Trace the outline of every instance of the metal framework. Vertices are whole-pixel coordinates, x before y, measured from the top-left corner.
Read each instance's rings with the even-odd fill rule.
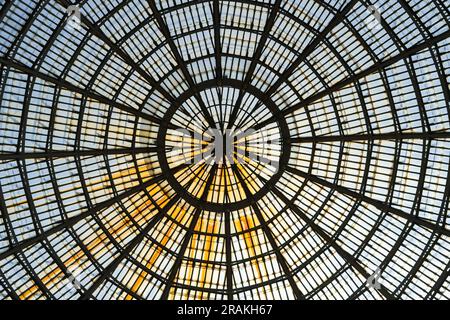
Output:
[[[450,299],[450,100],[450,2],[446,0],[330,0],[234,0],[78,0],[0,0],[0,299],[446,299]],[[210,150],[219,129],[225,142],[229,133],[245,133],[231,156],[218,160]],[[198,143],[195,134],[202,134],[210,141]],[[179,153],[178,145],[190,151]]]

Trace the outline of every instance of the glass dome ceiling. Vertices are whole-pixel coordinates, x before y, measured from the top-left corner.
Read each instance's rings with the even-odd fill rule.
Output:
[[[271,0],[127,1],[0,0],[0,72],[0,298],[7,299],[450,299],[450,243],[449,208],[450,186],[450,30],[449,0],[330,1],[314,0],[290,1]],[[231,155],[218,160],[211,152],[212,128],[222,134],[247,132]],[[195,136],[179,132],[200,133],[209,137],[209,142],[195,143]]]

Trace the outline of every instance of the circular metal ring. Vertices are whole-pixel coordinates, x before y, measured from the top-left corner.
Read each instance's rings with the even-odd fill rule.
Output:
[[[250,85],[245,90],[260,100],[270,111],[275,118],[276,116],[276,122],[280,131],[282,146],[278,170],[253,196],[239,201],[228,203],[215,203],[201,200],[188,193],[172,173],[166,155],[166,136],[169,125],[174,114],[184,101],[195,95],[195,92],[190,90],[183,93],[169,108],[163,117],[163,120],[158,132],[157,142],[158,144],[158,158],[162,173],[172,187],[177,193],[181,194],[183,199],[195,207],[204,210],[218,212],[222,212],[238,210],[250,206],[259,200],[269,192],[274,184],[280,179],[289,160],[291,147],[289,129],[286,121],[280,114],[279,109],[273,101],[264,93],[255,87]],[[237,80],[223,79],[221,83],[222,87],[230,87],[238,89],[242,88],[242,82]],[[196,86],[199,92],[211,88],[217,87],[217,81],[212,80],[201,83]]]

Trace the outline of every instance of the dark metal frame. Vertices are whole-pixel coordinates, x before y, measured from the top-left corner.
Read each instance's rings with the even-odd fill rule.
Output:
[[[233,261],[230,212],[246,208],[254,212],[285,276],[268,281],[270,285],[287,279],[296,299],[310,298],[313,293],[301,292],[294,277],[304,267],[291,268],[281,252],[281,245],[276,241],[260,209],[260,201],[267,194],[275,195],[346,261],[346,266],[357,270],[365,278],[371,277],[357,257],[387,216],[400,217],[406,225],[380,267],[384,270],[415,226],[433,232],[420,258],[400,286],[392,292],[384,286],[378,291],[386,299],[400,298],[442,236],[450,237],[446,222],[450,197],[450,172],[437,222],[419,217],[432,141],[449,141],[449,131],[432,131],[412,58],[422,51],[429,51],[439,73],[447,106],[450,115],[450,97],[444,66],[437,44],[450,38],[450,29],[434,36],[423,23],[406,0],[398,0],[425,40],[409,48],[385,21],[381,24],[398,48],[399,53],[385,60],[377,60],[368,68],[355,74],[342,57],[337,56],[350,75],[331,86],[317,73],[325,89],[309,97],[298,96],[300,102],[281,110],[272,97],[283,83],[294,88],[288,79],[301,64],[309,64],[308,57],[322,42],[331,47],[327,39],[331,31],[341,24],[346,25],[372,56],[376,56],[348,20],[348,15],[358,5],[371,6],[371,1],[351,0],[339,11],[323,1],[315,1],[334,14],[329,24],[320,31],[311,28],[316,36],[285,71],[277,74],[278,80],[263,92],[251,84],[258,65],[269,68],[260,58],[279,14],[294,16],[282,7],[282,1],[275,0],[272,5],[261,4],[271,10],[253,57],[240,57],[251,62],[243,81],[225,78],[221,60],[230,54],[223,53],[220,32],[222,27],[220,20],[221,0],[199,1],[201,3],[212,2],[215,78],[205,83],[196,83],[188,69],[195,59],[184,60],[177,47],[175,36],[171,35],[164,15],[177,9],[190,6],[194,1],[160,11],[155,1],[147,1],[151,11],[144,22],[156,21],[177,64],[172,71],[180,70],[189,89],[179,96],[165,90],[162,84],[165,78],[157,80],[120,46],[131,37],[131,32],[118,43],[111,40],[102,29],[107,18],[125,6],[129,1],[124,1],[102,20],[95,22],[84,16],[81,23],[88,32],[79,49],[90,37],[101,39],[110,50],[85,89],[64,80],[79,51],[73,56],[60,77],[56,77],[39,70],[43,61],[64,25],[62,20],[32,66],[25,65],[14,58],[19,46],[41,10],[48,2],[41,2],[23,26],[13,44],[0,59],[2,80],[7,78],[9,70],[16,70],[27,76],[25,101],[20,122],[16,152],[1,152],[0,161],[16,161],[29,209],[33,218],[33,227],[37,235],[18,242],[3,196],[0,177],[0,208],[10,247],[0,253],[0,261],[14,256],[47,299],[55,298],[33,269],[24,252],[27,248],[40,244],[68,278],[70,274],[49,242],[52,236],[66,230],[92,261],[97,261],[78,237],[73,226],[91,216],[118,251],[112,262],[105,267],[95,264],[101,275],[89,287],[77,290],[81,299],[95,298],[95,294],[107,279],[116,283],[123,291],[135,298],[143,297],[117,282],[112,275],[125,259],[132,260],[131,253],[163,217],[182,198],[196,208],[167,279],[160,279],[164,283],[161,299],[168,299],[171,289],[184,287],[175,282],[178,270],[183,261],[191,261],[184,255],[202,210],[225,212],[226,289],[222,292],[211,290],[232,300],[237,293],[264,285],[264,284],[234,289],[232,265],[240,261]],[[216,125],[199,93],[208,88],[235,87],[241,89],[227,126],[234,124],[246,92],[250,92],[271,110],[272,116],[254,128],[261,129],[275,121],[280,129],[284,148],[279,172],[268,181],[258,194],[252,195],[239,171],[233,168],[248,198],[240,203],[218,205],[205,201],[217,168],[213,166],[206,182],[205,192],[198,200],[183,190],[173,175],[185,167],[170,168],[165,157],[165,136],[168,129],[177,129],[169,123],[175,112],[187,98],[194,96],[212,129]],[[32,91],[37,78],[55,85],[54,109],[62,89],[82,95],[79,123],[83,122],[87,100],[94,100],[109,106],[109,113],[116,108],[136,117],[134,131],[136,132],[138,119],[144,119],[158,127],[157,145],[153,147],[136,147],[136,136],[132,137],[132,148],[109,148],[106,139],[104,149],[80,150],[81,126],[77,126],[76,143],[71,150],[52,150],[52,137],[48,136],[47,149],[41,152],[27,152],[24,147]],[[339,144],[341,161],[345,146],[356,142],[367,142],[367,157],[370,158],[376,141],[396,141],[395,159],[399,161],[402,143],[409,140],[422,141],[422,155],[417,191],[411,213],[397,208],[391,203],[397,173],[392,177],[386,201],[375,200],[365,194],[371,164],[365,163],[361,190],[352,190],[340,184],[339,169],[333,181],[312,174],[312,166],[307,173],[289,164],[292,145],[313,144],[311,160],[321,144]],[[113,185],[115,197],[94,205],[85,184],[82,157],[102,156],[108,165],[108,155],[131,155],[137,168],[137,154],[157,154],[162,173],[146,181],[139,175],[139,185],[119,193]],[[125,247],[120,246],[97,215],[107,208],[116,205],[126,212],[122,200],[141,192],[155,203],[146,188],[166,179],[176,193],[163,208],[157,206],[158,212]],[[334,193],[342,194],[356,201],[350,210],[348,220],[362,203],[367,203],[381,211],[376,226],[354,254],[350,254],[337,243],[342,228],[334,235],[329,234],[314,220]],[[152,89],[138,109],[116,101],[119,91],[112,100],[91,89],[102,67],[114,53],[131,67],[127,80],[134,71],[144,79]],[[420,111],[422,132],[402,132],[388,85],[387,69],[402,60],[406,65]],[[44,230],[38,217],[27,172],[27,160],[42,161],[48,166],[62,219],[54,227]],[[395,132],[373,133],[360,82],[370,74],[379,73],[389,96],[390,108],[395,116]],[[313,129],[312,136],[292,136],[292,122],[286,121],[292,114],[305,108],[312,128],[309,106],[325,97],[330,97],[339,127],[339,135],[316,135]],[[56,180],[54,162],[57,158],[74,158],[83,189],[87,210],[68,219]],[[331,190],[316,215],[311,218],[294,204],[298,195],[290,200],[276,184],[287,173],[305,179],[299,193],[308,183],[320,185]],[[345,135],[338,115],[338,103],[333,94],[354,83],[363,109],[368,133]],[[155,93],[160,94],[171,106],[163,117],[150,114],[144,108],[146,101]],[[425,298],[434,298],[449,277],[449,263]],[[13,300],[19,298],[8,278],[0,271],[1,286]],[[449,11],[440,0],[433,1],[449,24]],[[9,13],[13,1],[7,1],[0,11],[0,19]],[[339,275],[338,273],[315,289],[318,292]],[[368,291],[362,286],[351,297],[356,298]],[[64,9],[70,5],[70,1],[57,0]],[[5,80],[1,87],[0,100],[4,99]],[[243,4],[258,4],[256,1],[239,0]],[[54,126],[55,112],[52,112],[50,123]],[[112,181],[111,168],[106,168]]]

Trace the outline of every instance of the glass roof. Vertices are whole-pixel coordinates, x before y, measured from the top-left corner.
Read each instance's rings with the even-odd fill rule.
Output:
[[[0,299],[450,299],[450,232],[449,211],[450,189],[450,1],[446,0],[263,0],[126,0],[122,1],[0,0]]]

